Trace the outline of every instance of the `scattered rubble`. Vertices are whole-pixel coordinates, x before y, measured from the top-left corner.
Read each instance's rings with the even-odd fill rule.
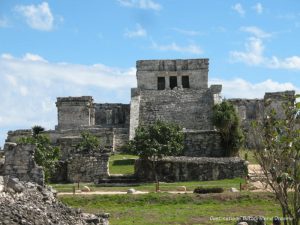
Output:
[[[82,225],[91,224],[108,225],[109,214],[96,215],[83,213],[78,209],[71,209],[56,199],[56,191],[49,187],[44,187],[32,182],[23,182],[18,179],[7,176],[0,176],[0,224],[7,225],[15,225],[19,224],[26,225],[50,225],[54,224],[61,225]]]

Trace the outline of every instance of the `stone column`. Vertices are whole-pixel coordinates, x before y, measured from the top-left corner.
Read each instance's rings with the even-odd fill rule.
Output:
[[[165,89],[169,90],[170,88],[170,78],[171,77],[167,76],[165,78]]]
[[[177,76],[177,87],[182,88],[182,76]]]

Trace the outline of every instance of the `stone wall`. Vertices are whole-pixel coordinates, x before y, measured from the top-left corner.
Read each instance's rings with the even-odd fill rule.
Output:
[[[200,90],[186,89],[179,90],[163,90],[159,91],[155,90],[140,90],[139,119],[139,124],[148,124],[152,123],[157,120],[161,120],[176,123],[187,129],[212,130],[213,126],[211,121],[212,109],[214,102],[214,97],[212,93],[209,89]]]
[[[84,96],[80,97],[61,97],[57,98],[56,107],[57,105],[58,115],[58,124],[56,128],[59,129],[65,129],[76,128],[82,126],[91,126],[95,125],[95,110],[93,102],[93,98],[90,96]]]
[[[129,139],[129,132],[127,128],[114,128],[114,134],[113,145],[114,149],[113,150],[114,152],[117,151],[121,150],[122,147],[128,143]]]
[[[6,140],[4,141],[9,142],[17,143],[19,139],[23,137],[27,137],[32,135],[32,130],[30,129],[21,129],[13,131],[8,131]]]
[[[95,110],[95,125],[105,127],[120,128],[124,128],[129,127],[130,109],[130,105],[128,104],[110,104],[107,103],[103,104],[94,104]]]
[[[185,136],[185,143],[184,154],[185,156],[196,157],[223,157],[225,153],[221,145],[221,138],[220,134],[216,131],[212,130],[208,131],[202,130],[204,131],[194,130],[188,130],[184,132]]]
[[[271,109],[275,109],[277,114],[277,118],[284,118],[284,110],[282,106],[283,103],[288,101],[292,102],[294,99],[295,91],[285,91],[283,92],[279,92],[265,93],[264,99],[228,99],[228,101],[232,103],[235,107],[239,116],[241,123],[241,125],[245,135],[245,147],[251,149],[255,147],[255,143],[254,136],[250,133],[252,132],[251,123],[254,121],[262,121],[264,117]]]
[[[177,86],[180,87],[182,86],[181,79],[182,76],[188,76],[189,80],[190,88],[194,89],[198,89],[207,88],[208,82],[208,73],[209,59],[190,59],[186,60],[143,60],[137,61],[136,65],[137,71],[137,82],[138,88],[142,89],[151,90],[158,90],[158,77],[164,77],[165,81],[166,89],[169,89],[169,77],[173,76],[177,78]]]
[[[35,146],[33,145],[24,144],[6,143],[5,146],[5,154],[4,171],[4,175],[7,175],[18,178],[22,181],[30,182],[34,182],[44,186],[44,173],[42,168],[35,163],[34,158]]]
[[[108,167],[109,154],[75,154],[70,158],[68,159],[67,170],[67,178],[69,182],[94,182],[95,179],[100,178],[98,177],[104,178],[109,176]]]
[[[172,182],[185,181],[205,181],[209,180],[230,179],[238,177],[244,177],[248,174],[246,161],[243,160],[237,157],[217,158],[195,157],[167,157],[157,162],[157,172],[160,181]],[[135,167],[135,174],[138,179],[145,181],[153,181],[154,177],[151,169],[145,161],[141,160],[136,160]]]
[[[135,88],[132,88],[131,90],[131,94],[130,111],[130,122],[129,135],[129,139],[131,140],[133,139],[135,135],[135,131],[139,124],[139,120],[140,102],[140,93],[139,89]]]

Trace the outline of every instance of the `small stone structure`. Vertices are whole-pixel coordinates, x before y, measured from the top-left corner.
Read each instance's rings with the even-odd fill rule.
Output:
[[[34,182],[44,186],[44,173],[42,168],[35,163],[34,159],[35,145],[24,144],[6,143],[4,148],[5,150],[5,158],[3,170],[4,175],[8,175],[20,179],[21,181]]]
[[[165,157],[157,162],[156,170],[160,181],[172,182],[183,181],[193,181],[191,180],[203,181],[225,179],[230,179],[238,177],[246,177],[248,173],[247,169],[247,165],[245,161],[237,157],[216,158],[202,157]],[[149,165],[149,164],[142,160],[136,160],[135,167],[135,174],[140,180],[149,181],[153,181],[154,179],[153,171]]]

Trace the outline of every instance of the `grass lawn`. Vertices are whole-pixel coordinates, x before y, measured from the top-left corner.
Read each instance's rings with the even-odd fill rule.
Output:
[[[187,190],[188,191],[192,191],[197,187],[201,186],[206,187],[221,187],[225,189],[225,190],[234,187],[238,189],[239,189],[240,185],[240,183],[245,183],[245,180],[240,178],[237,178],[233,179],[228,179],[212,181],[198,181],[182,182],[168,183],[160,182],[160,190],[163,191],[175,191],[178,187],[179,186],[186,186]],[[142,183],[138,185],[133,186],[119,187],[103,187],[96,185],[93,183],[80,183],[80,190],[81,188],[82,190],[83,186],[88,186],[90,187],[92,191],[126,191],[130,188],[133,188],[139,191],[145,191],[154,192],[155,190],[155,184],[153,183]],[[49,184],[59,192],[72,192],[72,187],[75,185],[77,189],[77,184]]]
[[[110,174],[133,174],[134,172],[134,162],[138,157],[139,156],[124,154],[118,154],[110,156],[109,161],[109,170]]]
[[[85,212],[96,213],[109,212],[111,216],[110,221],[110,225],[127,225],[131,224],[146,225],[179,224],[199,224],[203,225],[210,224],[234,224],[234,221],[227,221],[224,219],[212,221],[210,218],[223,217],[232,217],[258,215],[269,217],[280,216],[280,208],[274,199],[273,195],[269,193],[249,193],[245,192],[239,193],[227,193],[199,195],[193,194],[178,194],[156,193],[141,195],[115,195],[103,196],[99,195],[85,196],[75,195],[77,196],[59,196],[60,200],[72,207],[80,208]]]

